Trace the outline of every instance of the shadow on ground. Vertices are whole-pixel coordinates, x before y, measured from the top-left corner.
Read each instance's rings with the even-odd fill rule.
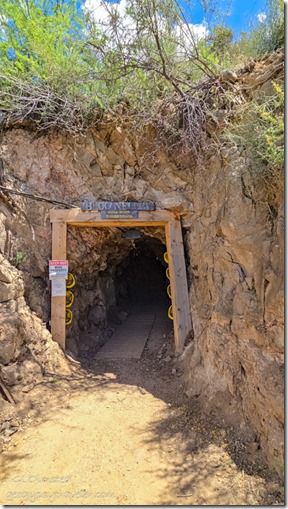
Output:
[[[74,375],[63,377],[47,373],[44,379],[29,392],[23,393],[19,387],[13,390],[14,397],[18,400],[22,410],[24,428],[32,424],[52,421],[55,411],[59,417],[72,407],[74,400],[84,394],[96,393],[99,401],[107,399],[107,391],[115,391],[115,405],[121,405],[132,397],[150,395],[164,403],[154,419],[150,420],[147,432],[142,441],[143,449],[147,454],[145,469],[149,470],[149,455],[153,456],[156,449],[161,459],[154,476],[168,485],[162,492],[161,505],[266,505],[282,503],[282,490],[277,476],[268,469],[254,434],[249,432],[248,428],[240,433],[220,422],[215,414],[205,415],[197,398],[188,401],[181,381],[181,373],[177,373],[172,361],[173,341],[171,333],[171,325],[160,312],[154,329],[140,360],[97,361],[93,358],[83,359],[81,366],[74,366]],[[18,459],[10,450],[5,453],[5,468],[1,469],[2,482],[9,470],[13,468]],[[121,394],[121,386],[131,388]]]

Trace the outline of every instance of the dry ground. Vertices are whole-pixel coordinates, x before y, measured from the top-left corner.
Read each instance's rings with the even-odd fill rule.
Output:
[[[181,378],[172,362],[167,322],[159,316],[141,360],[99,362],[87,357],[71,377],[46,376],[43,382],[32,388],[23,387],[14,392],[20,406],[25,407],[25,417],[10,422],[10,428],[1,432],[4,449],[2,453],[0,503],[10,505],[222,505],[259,505],[282,504],[282,489],[276,478],[266,467],[254,437],[246,431],[240,435],[217,420],[215,414],[204,415],[196,400],[193,405],[187,399],[181,383]],[[19,431],[12,435],[11,430]]]

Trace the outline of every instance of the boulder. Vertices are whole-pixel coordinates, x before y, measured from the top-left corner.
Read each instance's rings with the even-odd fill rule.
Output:
[[[0,303],[1,303],[15,299],[23,295],[24,291],[24,284],[22,279],[18,270],[14,267],[0,254]]]

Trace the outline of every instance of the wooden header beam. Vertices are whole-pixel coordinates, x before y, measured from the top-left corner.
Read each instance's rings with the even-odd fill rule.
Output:
[[[139,217],[137,218],[129,218],[105,219],[101,219],[101,212],[95,211],[90,211],[84,212],[77,208],[73,209],[67,210],[52,209],[50,212],[50,220],[52,223],[57,222],[65,222],[68,224],[76,224],[80,226],[83,223],[93,226],[97,223],[97,226],[111,226],[111,223],[120,224],[129,224],[130,223],[134,226],[139,223],[150,223],[156,226],[159,225],[164,227],[167,222],[175,220],[175,216],[179,218],[179,214],[167,211],[138,211]]]
[[[150,211],[139,211],[138,218],[133,218],[101,219],[101,212],[95,211],[83,211],[77,208],[72,209],[51,209],[50,214],[50,219],[52,223],[52,259],[66,260],[67,225],[83,227],[115,227],[124,226],[128,227],[143,226],[161,226],[165,229],[166,243],[168,255],[174,324],[175,353],[181,354],[183,350],[186,336],[191,331],[192,325],[185,262],[181,226],[179,213],[164,210]],[[51,332],[53,337],[65,351],[66,332],[65,328],[66,316],[66,297],[52,297],[51,310]]]

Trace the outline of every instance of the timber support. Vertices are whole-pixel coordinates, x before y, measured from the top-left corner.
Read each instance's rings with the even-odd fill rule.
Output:
[[[165,230],[166,243],[168,255],[174,322],[175,354],[182,354],[185,339],[192,327],[185,262],[180,215],[169,211],[140,211],[138,218],[102,219],[100,211],[82,211],[76,207],[70,210],[58,209],[51,209],[50,216],[52,227],[52,260],[66,260],[67,254],[67,225],[82,227],[120,227],[162,226]],[[65,350],[66,334],[66,297],[52,297],[51,308],[51,333],[54,340]]]

